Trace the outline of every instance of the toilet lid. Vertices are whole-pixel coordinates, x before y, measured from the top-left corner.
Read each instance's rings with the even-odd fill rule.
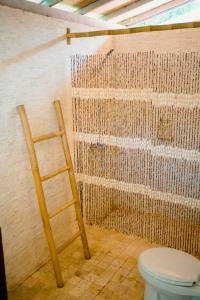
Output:
[[[200,281],[200,261],[196,258],[184,252],[170,248],[166,248],[154,248],[146,250],[141,254],[139,258],[139,262],[145,271],[146,271],[156,278],[175,285],[180,285],[191,286],[195,282]]]

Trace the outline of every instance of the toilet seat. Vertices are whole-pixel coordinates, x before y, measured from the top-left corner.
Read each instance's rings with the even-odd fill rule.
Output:
[[[193,286],[195,282],[200,281],[200,261],[196,258],[184,252],[169,248],[162,248],[152,248],[144,251],[140,256],[139,260],[139,264],[143,270],[151,275],[155,278],[164,282],[172,285],[183,286]]]

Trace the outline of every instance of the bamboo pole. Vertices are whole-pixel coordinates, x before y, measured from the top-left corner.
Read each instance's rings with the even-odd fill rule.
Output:
[[[72,201],[67,201],[67,203],[63,205],[63,206],[59,208],[55,211],[49,214],[49,217],[50,219],[56,216],[61,212],[65,210],[67,208],[74,204],[75,204],[75,200],[70,200]]]
[[[82,234],[81,233],[79,230],[78,232],[74,234],[71,238],[62,244],[62,245],[57,248],[57,252],[59,253],[63,250],[69,245]]]
[[[67,45],[70,45],[71,43],[71,38],[67,38]],[[69,35],[71,31],[70,32],[70,28],[67,28],[66,31],[66,35]]]
[[[33,138],[33,142],[35,143],[51,139],[52,138],[58,137],[62,135],[62,132],[51,132],[53,133],[49,133],[44,135],[38,136]]]
[[[69,168],[68,166],[63,166],[65,167],[62,167],[58,169],[57,170],[50,173],[41,177],[41,181],[44,181],[52,178],[70,169]]]
[[[18,108],[19,113],[22,123],[26,140],[27,147],[28,149],[31,166],[34,179],[37,196],[42,220],[48,243],[50,251],[54,269],[56,279],[58,288],[59,287],[63,287],[63,281],[57,254],[54,240],[51,228],[49,221],[49,217],[46,204],[45,202],[45,198],[41,180],[38,162],[35,150],[32,136],[30,128],[25,109],[24,105],[19,105]]]
[[[70,42],[70,38],[82,38],[93,37],[111,35],[120,35],[137,33],[146,32],[161,31],[172,30],[183,29],[196,28],[200,28],[200,22],[190,22],[186,23],[169,24],[165,25],[154,25],[146,26],[131,28],[118,29],[104,30],[85,32],[81,32],[71,33],[69,29],[67,29],[66,37],[67,39],[67,43],[69,46]]]
[[[60,102],[61,101],[58,100],[54,101],[54,103],[55,108],[58,122],[59,126],[59,131],[60,129],[63,133],[63,134],[61,138],[62,140],[62,144],[64,152],[66,163],[69,167],[69,171],[68,171],[70,183],[72,191],[73,198],[75,201],[75,208],[79,230],[81,233],[81,237],[85,256],[86,260],[90,258],[90,253],[89,249],[83,220],[80,205],[80,201],[74,172],[69,147],[67,140],[63,116]]]

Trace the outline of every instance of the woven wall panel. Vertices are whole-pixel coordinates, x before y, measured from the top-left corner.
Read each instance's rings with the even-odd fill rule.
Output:
[[[108,55],[95,55],[85,56],[78,55],[72,57],[72,86],[80,88],[82,87],[89,88],[109,88],[109,87],[129,89],[134,88],[149,88],[156,92],[162,93],[193,94],[200,92],[200,75],[199,71],[200,65],[200,52],[157,54],[153,52],[136,52],[138,53],[119,54],[107,56]]]
[[[77,172],[91,176],[103,177],[109,179],[130,183],[144,185],[148,185],[153,190],[157,190],[166,193],[175,194],[190,198],[199,199],[200,197],[200,190],[199,186],[200,182],[200,161],[195,161],[158,156],[153,156],[150,151],[143,149],[127,149],[119,147],[92,144],[81,142],[77,142],[76,146],[77,148],[77,163]]]
[[[74,130],[76,139],[75,144],[75,165],[78,179],[81,183],[81,195],[87,223],[116,229],[128,234],[135,234],[154,242],[184,250],[195,255],[200,256],[200,115],[200,53],[179,53],[157,54],[153,52],[137,53],[84,56],[72,56],[72,83]]]
[[[154,242],[186,251],[200,257],[199,245],[200,233],[199,228],[200,224],[199,217],[199,211],[191,207],[151,198],[145,195],[137,194],[123,191],[116,189],[89,184],[85,184],[85,194],[86,216],[88,223],[97,225],[112,229],[116,229],[127,234],[137,235]]]
[[[74,98],[74,105],[76,108],[76,120],[74,130],[78,132],[93,133],[104,135],[110,135],[122,137],[143,138],[150,140],[155,145],[163,144],[162,140],[158,139],[158,127],[160,124],[160,120],[169,120],[171,123],[173,135],[173,140],[169,142],[164,140],[165,145],[169,144],[174,147],[189,149],[193,149],[199,151],[200,147],[200,108],[196,107],[192,108],[188,107],[160,106],[161,107],[155,106],[150,102],[140,101],[135,100],[127,101],[111,99],[110,100],[100,99],[88,99]]]

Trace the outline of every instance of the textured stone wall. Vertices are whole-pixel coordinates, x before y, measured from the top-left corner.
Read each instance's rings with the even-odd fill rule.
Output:
[[[90,30],[90,27],[79,24],[74,24],[66,21],[38,15],[11,8],[4,6],[0,6],[0,149],[0,224],[2,228],[4,247],[7,278],[9,287],[13,287],[36,269],[49,258],[49,253],[41,222],[25,140],[16,106],[20,104],[25,104],[34,136],[57,130],[57,124],[52,102],[56,98],[60,98],[62,102],[69,141],[72,146],[72,122],[70,76],[70,55],[78,53],[90,54],[107,49],[107,38],[100,38],[88,44],[88,39],[72,41],[71,47],[66,45],[65,36],[66,27],[70,27],[73,31]],[[41,174],[44,175],[51,171],[63,166],[64,162],[61,146],[58,139],[37,144],[36,147],[39,159]],[[44,183],[45,193],[49,212],[62,204],[66,200],[71,198],[67,177],[64,173],[49,181]],[[66,212],[52,220],[53,230],[55,234],[57,245],[68,239],[76,229],[74,211],[70,208]]]
[[[154,242],[186,251],[200,257],[200,135],[199,131],[200,123],[200,52],[180,51],[158,53],[153,51],[125,53],[113,53],[109,55],[79,56],[72,57],[72,75],[74,119],[74,130],[76,134],[76,140],[75,148],[77,172],[82,183],[80,187],[85,209],[86,220],[90,224],[96,224],[104,227],[117,229],[129,234],[135,234]]]

